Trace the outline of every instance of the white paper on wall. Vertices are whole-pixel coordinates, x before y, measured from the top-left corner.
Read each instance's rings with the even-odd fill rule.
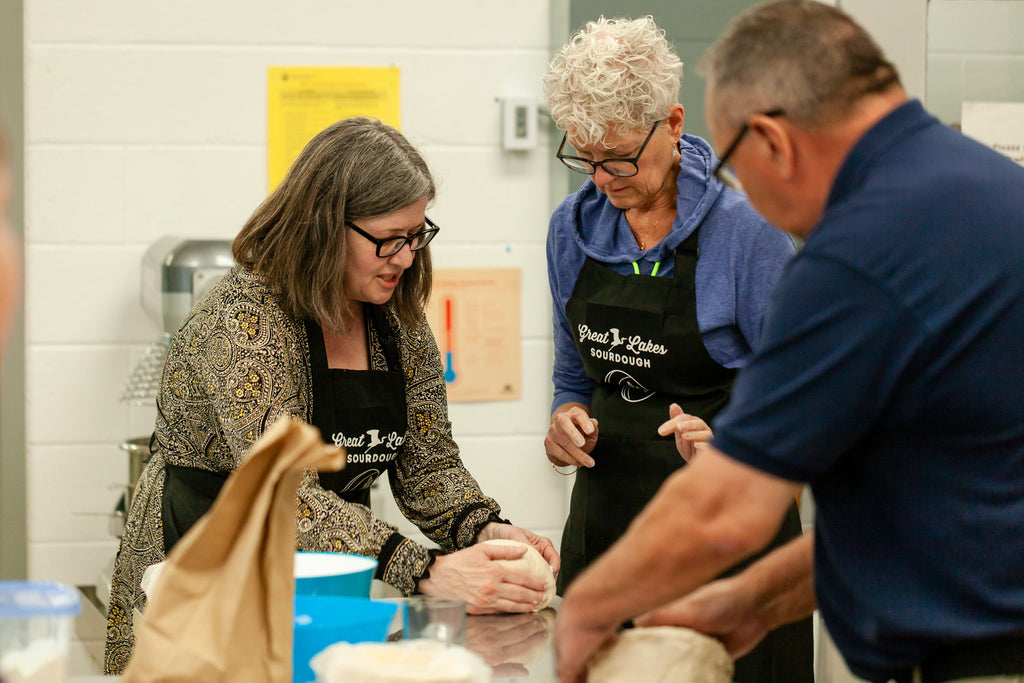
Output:
[[[962,132],[970,137],[1011,158],[1019,164],[1024,165],[1024,102],[964,102],[962,106],[961,121]]]

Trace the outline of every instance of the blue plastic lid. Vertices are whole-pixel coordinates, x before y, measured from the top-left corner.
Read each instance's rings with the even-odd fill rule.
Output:
[[[79,592],[74,588],[64,584],[53,582],[0,581],[0,618],[22,618],[38,616],[71,616],[79,614],[81,610]]]

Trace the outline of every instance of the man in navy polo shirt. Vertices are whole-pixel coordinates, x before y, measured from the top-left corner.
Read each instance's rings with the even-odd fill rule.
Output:
[[[864,29],[835,7],[813,0],[781,0],[757,6],[735,19],[705,57],[707,119],[721,159],[720,178],[741,181],[754,205],[770,222],[806,242],[779,282],[757,349],[737,379],[731,403],[715,423],[713,444],[667,482],[621,540],[570,587],[560,610],[557,644],[561,680],[578,681],[589,655],[626,620],[655,609],[636,621],[642,626],[677,623],[718,635],[735,656],[751,648],[768,630],[818,609],[853,673],[871,681],[1024,680],[1024,168],[938,122],[904,92],[895,69]],[[810,483],[818,507],[814,531],[762,559],[741,575],[697,587],[766,544],[802,482]]]

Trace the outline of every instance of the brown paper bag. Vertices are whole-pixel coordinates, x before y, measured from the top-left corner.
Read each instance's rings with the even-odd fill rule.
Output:
[[[138,630],[133,656],[121,680],[128,683],[154,683],[162,681],[274,683],[292,682],[292,655],[296,492],[305,468],[336,470],[343,468],[345,450],[324,444],[316,428],[283,418],[258,440],[245,463],[231,475],[209,512],[179,541],[168,556],[158,591],[148,603],[143,623]]]

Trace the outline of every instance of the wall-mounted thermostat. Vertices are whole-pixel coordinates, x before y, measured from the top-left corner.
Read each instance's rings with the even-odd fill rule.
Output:
[[[502,147],[507,150],[529,150],[537,147],[538,111],[536,100],[531,97],[511,97],[502,99]]]

